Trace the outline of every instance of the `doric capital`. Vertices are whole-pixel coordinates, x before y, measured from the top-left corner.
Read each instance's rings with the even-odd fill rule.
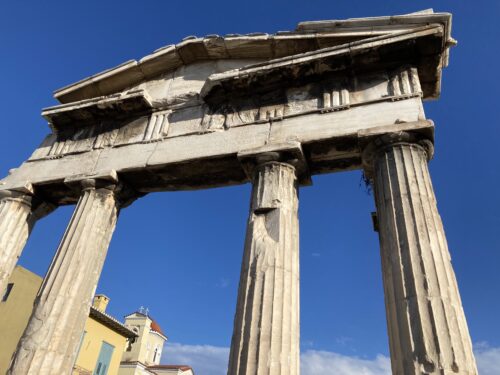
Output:
[[[0,190],[0,201],[8,200],[11,201],[15,201],[26,205],[30,207],[31,207],[33,196],[33,194],[28,192],[23,192],[15,190]]]
[[[52,212],[57,206],[48,201],[38,194],[30,184],[28,189],[24,188],[19,190],[15,189],[4,190],[0,190],[0,201],[7,200],[20,203],[28,207],[31,211],[31,217],[36,220],[40,219]]]
[[[113,170],[106,173],[82,176],[64,180],[65,184],[72,189],[82,194],[86,191],[93,190],[105,195],[111,194],[115,197],[117,204],[121,209],[129,205],[136,199],[144,195],[144,194],[138,192],[123,181],[119,179],[116,171]]]
[[[35,194],[34,193],[34,186],[30,183],[26,183],[23,185],[17,186],[14,188],[0,190],[0,201],[6,200],[15,201],[25,204],[31,207],[33,198]]]
[[[112,180],[105,178],[94,177],[96,178],[88,178],[78,181],[75,185],[80,187],[82,191],[93,190],[103,190],[104,193],[113,193],[117,190],[120,183],[118,180]]]
[[[311,185],[312,183],[308,165],[301,146],[299,142],[289,142],[285,143],[265,145],[265,146],[248,150],[242,151],[238,153],[238,158],[247,176],[251,180],[253,180],[255,173],[263,166],[269,163],[282,163],[294,168],[298,179],[301,185]]]
[[[369,179],[371,179],[373,175],[374,162],[377,156],[389,148],[403,144],[416,146],[422,148],[426,155],[428,160],[432,159],[434,152],[434,147],[433,142],[421,134],[406,132],[398,132],[396,133],[390,133],[382,135],[374,139],[365,146],[362,153],[362,160],[365,176]]]

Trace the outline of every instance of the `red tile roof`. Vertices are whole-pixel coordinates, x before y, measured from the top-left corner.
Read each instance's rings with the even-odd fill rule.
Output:
[[[192,368],[190,366],[186,365],[155,365],[153,366],[148,366],[148,369],[154,370],[155,369],[176,369],[184,371],[192,370]]]
[[[160,334],[165,337],[167,337],[162,330],[158,323],[150,316],[146,314],[137,311],[133,313],[125,316],[125,318],[129,317],[135,314],[149,318],[151,321],[151,330],[156,332]]]
[[[151,370],[149,371],[154,372],[154,370],[174,370],[187,371],[191,370],[194,375],[194,371],[190,366],[186,365],[163,365],[159,364],[161,365],[148,366],[147,369],[147,370]]]
[[[151,330],[152,330],[159,333],[164,336],[166,336],[165,335],[162,330],[158,323],[154,320],[152,320],[151,325]]]

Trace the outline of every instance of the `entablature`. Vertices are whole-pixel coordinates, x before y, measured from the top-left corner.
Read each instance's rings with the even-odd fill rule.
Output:
[[[288,50],[279,59],[255,52],[253,42],[268,43],[269,36],[252,35],[252,43],[238,45],[239,59],[228,59],[225,53],[197,62],[201,46],[195,39],[187,39],[184,46],[198,46],[190,52],[184,50],[183,64],[164,72],[166,61],[158,64],[154,79],[131,81],[125,78],[129,65],[120,66],[119,73],[110,71],[91,79],[103,88],[99,93],[111,93],[101,97],[85,91],[93,86],[88,82],[65,93],[80,100],[45,109],[43,113],[53,130],[27,161],[0,182],[0,190],[14,189],[30,184],[52,201],[59,204],[73,203],[77,197],[67,186],[66,181],[115,171],[119,179],[139,194],[157,191],[197,189],[248,182],[248,167],[238,157],[242,151],[272,149],[296,143],[300,155],[302,176],[361,168],[361,151],[367,138],[398,131],[423,132],[426,138],[433,139],[433,124],[425,119],[422,100],[438,93],[439,75],[449,44],[449,22],[449,14],[400,16],[409,22],[391,24],[391,20],[366,19],[326,25],[327,21],[300,25],[301,31],[277,35],[283,39],[315,41],[316,45],[304,53]],[[336,39],[334,45],[318,45],[315,27],[329,27]],[[279,48],[274,40],[271,48]]]
[[[56,204],[74,203],[78,197],[64,182],[72,178],[82,179],[86,176],[100,175],[111,170],[116,171],[118,178],[140,194],[157,191],[191,190],[244,183],[248,181],[248,174],[238,158],[238,153],[245,150],[267,148],[286,143],[294,142],[300,144],[308,170],[311,175],[362,168],[361,157],[362,143],[369,137],[400,131],[414,131],[423,132],[431,139],[433,124],[425,119],[421,98],[414,96],[397,100],[375,101],[341,110],[321,110],[306,112],[296,116],[290,116],[217,129],[162,138],[157,141],[143,141],[110,146],[108,142],[114,137],[124,139],[125,135],[143,138],[145,133],[141,131],[159,123],[164,125],[165,115],[152,121],[146,118],[136,120],[135,128],[128,128],[128,132],[101,134],[95,138],[100,148],[93,146],[90,140],[87,151],[33,159],[24,163],[0,182],[0,189],[12,189],[30,182],[42,194]],[[74,147],[74,143],[64,144],[60,147]],[[44,148],[55,150],[54,145]]]
[[[281,121],[288,118],[298,117],[310,114],[337,111],[344,111],[360,106],[382,102],[389,102],[408,99],[414,97],[419,98],[423,95],[416,67],[403,66],[392,70],[367,73],[359,75],[347,75],[340,73],[325,73],[321,79],[297,87],[295,81],[287,81],[289,85],[275,88],[267,92],[250,93],[245,96],[236,95],[228,98],[221,104],[212,106],[202,103],[163,110],[152,108],[150,100],[143,90],[138,90],[126,95],[86,100],[76,104],[68,104],[48,109],[43,112],[45,117],[51,121],[51,126],[56,129],[33,154],[28,161],[32,162],[41,159],[52,159],[106,148],[121,147],[131,144],[158,142],[169,138],[223,131],[235,127]]]

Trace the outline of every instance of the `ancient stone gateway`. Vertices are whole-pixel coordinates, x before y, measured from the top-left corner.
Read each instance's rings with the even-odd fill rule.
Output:
[[[265,34],[189,37],[176,45],[164,47],[138,61],[131,61],[56,91],[60,105],[42,111],[53,131],[30,158],[0,182],[0,287],[4,287],[35,221],[59,205],[77,205],[35,302],[35,308],[12,363],[9,374],[68,374],[73,364],[88,311],[120,209],[132,203],[136,198],[151,192],[197,189],[251,182],[253,186],[229,364],[228,375],[299,375],[299,302],[298,189],[311,182],[311,175],[362,168],[374,189],[380,242],[392,368],[393,374],[477,374],[471,342],[427,166],[433,154],[433,123],[424,116],[422,101],[439,97],[442,68],[448,64],[449,47],[453,45],[450,14],[427,11],[400,16],[300,23],[295,31]]]

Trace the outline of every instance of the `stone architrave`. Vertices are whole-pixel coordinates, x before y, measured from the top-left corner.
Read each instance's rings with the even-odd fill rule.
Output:
[[[116,223],[119,210],[116,195],[117,186],[115,181],[89,179],[81,182],[82,190],[81,195],[69,224],[35,301],[35,306],[27,327],[18,345],[15,356],[8,373],[14,375],[38,374],[36,375],[69,374],[75,361],[85,322]]]
[[[279,374],[296,375],[300,374],[299,361],[299,259],[298,196],[298,185],[295,167],[289,164],[271,161],[259,165],[254,172],[252,198],[243,257],[236,313],[229,362],[228,375],[262,375]]]
[[[0,193],[0,296],[6,287],[11,274],[26,243],[35,221],[35,216],[32,211],[32,202],[33,196],[31,192],[23,192],[11,190],[2,190]]]
[[[416,135],[404,133],[388,134],[377,139],[365,150],[366,172],[373,182],[380,239],[383,277],[392,369],[393,375],[439,374],[476,375],[477,371],[472,346],[441,219],[438,210],[427,163],[432,155],[433,147],[431,141],[419,139]]]

